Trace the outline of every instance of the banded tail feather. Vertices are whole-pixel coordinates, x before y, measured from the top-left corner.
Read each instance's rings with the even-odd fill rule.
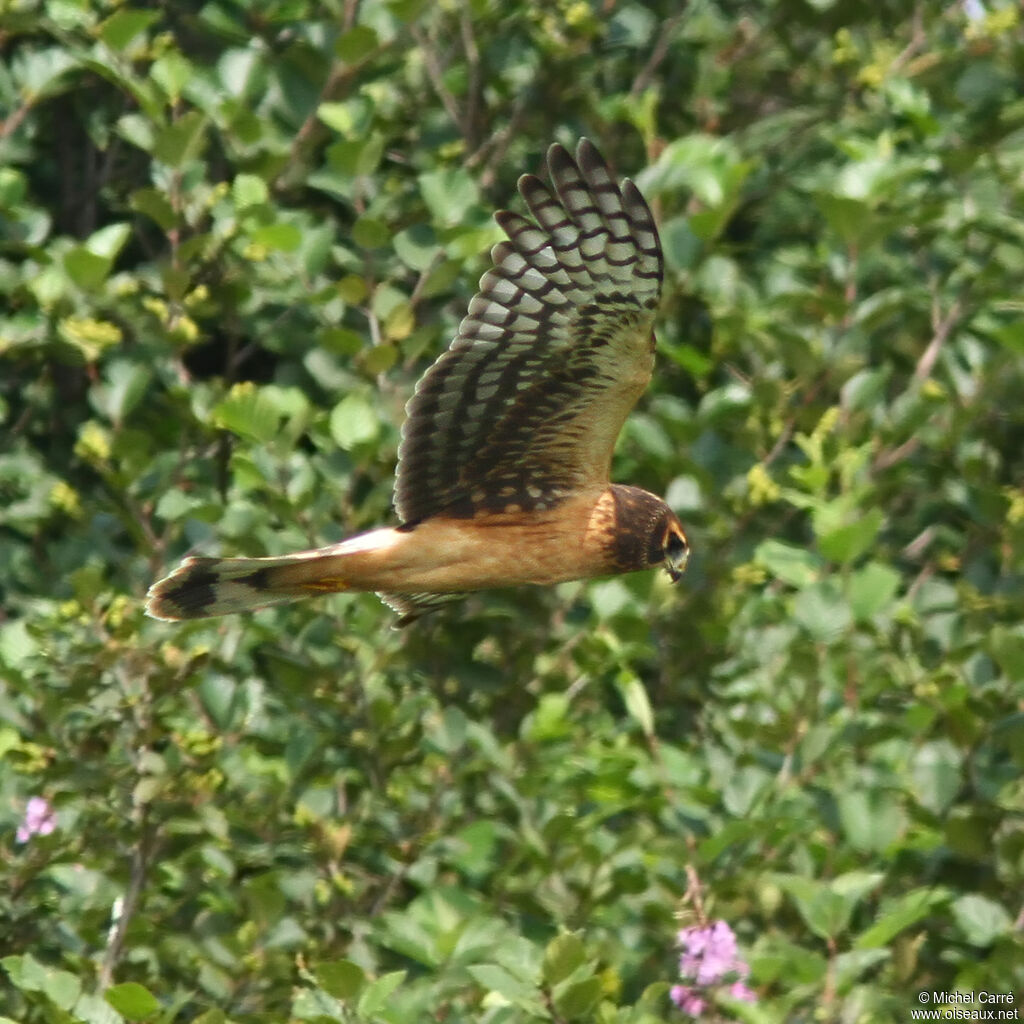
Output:
[[[154,618],[171,621],[213,617],[254,610],[320,595],[345,591],[374,592],[403,616],[398,624],[403,626],[474,586],[461,567],[475,556],[451,536],[450,528],[428,528],[426,540],[413,539],[414,528],[381,528],[364,533],[337,544],[277,557],[249,558],[190,557],[167,576],[149,589],[146,612]],[[397,580],[407,584],[407,589],[396,585]]]
[[[303,552],[275,558],[235,558],[189,557],[172,573],[152,586],[148,592],[146,612],[154,618],[171,621],[212,617],[253,610],[296,600],[313,595],[341,591],[349,588],[342,577],[325,576],[323,563],[325,551]]]

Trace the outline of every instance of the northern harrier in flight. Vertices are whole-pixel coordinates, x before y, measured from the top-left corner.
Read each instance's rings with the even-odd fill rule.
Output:
[[[174,620],[224,615],[336,591],[375,591],[408,622],[434,606],[465,592],[523,584],[543,585],[664,566],[675,582],[685,569],[690,547],[680,521],[665,502],[646,490],[609,483],[613,447],[625,419],[652,376],[655,346],[653,328],[662,284],[662,254],[653,215],[636,187],[628,178],[617,184],[595,146],[584,138],[573,156],[558,144],[549,148],[548,165],[553,190],[532,174],[521,177],[517,186],[533,219],[506,210],[495,217],[508,238],[492,249],[493,268],[486,273],[451,346],[422,377],[409,404],[399,450],[394,505],[401,525],[376,529],[324,548],[269,558],[191,557],[150,589],[147,611],[156,618]]]

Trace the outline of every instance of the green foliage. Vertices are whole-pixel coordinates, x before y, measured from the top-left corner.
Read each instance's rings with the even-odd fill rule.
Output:
[[[1019,411],[1024,385],[1024,114],[1020,9],[1005,0],[973,5],[817,4],[633,3],[211,2],[159,6],[86,0],[19,0],[0,5],[0,963],[0,1020],[113,1024],[119,1021],[591,1021],[642,1024],[671,1018],[678,921],[726,919],[741,939],[757,1004],[724,1001],[707,1014],[740,1021],[903,1020],[919,990],[1024,991],[1019,895],[1024,887],[1024,429]],[[489,216],[551,143],[586,134],[647,192],[661,222],[668,266],[656,380],[619,442],[614,477],[665,493],[689,528],[695,558],[678,588],[660,574],[474,597],[400,634],[372,596],[347,595],[236,619],[169,626],[142,616],[145,587],[190,550],[264,556],[330,541],[388,520],[401,410],[418,376],[451,339],[498,233]],[[57,827],[18,840],[30,796],[53,805]]]

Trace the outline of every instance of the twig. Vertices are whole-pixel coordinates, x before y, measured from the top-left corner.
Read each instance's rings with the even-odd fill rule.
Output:
[[[938,296],[933,296],[932,316],[933,336],[919,359],[913,375],[915,381],[922,382],[930,375],[940,351],[960,317],[962,312],[962,304],[960,299],[955,300],[946,316],[942,317],[939,312]]]
[[[422,299],[424,289],[434,270],[443,262],[444,256],[443,251],[439,250],[431,259],[427,267],[422,270],[419,275],[408,300],[411,309],[414,311]]]
[[[468,7],[468,3],[464,3],[460,11],[460,32],[468,67],[467,99],[464,117],[463,133],[469,149],[476,149],[477,122],[482,99],[481,89],[480,58],[479,48],[473,33],[471,16]]]
[[[320,120],[318,110],[323,103],[337,100],[346,95],[356,77],[366,64],[388,50],[394,44],[389,41],[380,45],[353,63],[346,64],[339,61],[333,66],[321,91],[319,98],[294,137],[286,163],[274,181],[275,188],[289,185],[287,174],[299,160],[302,151],[310,146],[315,138],[326,129]],[[354,19],[358,2],[346,3],[345,25],[350,28],[349,17]]]
[[[0,139],[5,139],[16,131],[20,124],[28,114],[32,108],[32,102],[27,102],[12,112],[9,117],[0,121]]]
[[[630,89],[630,96],[637,97],[648,87],[658,68],[665,58],[675,30],[687,12],[685,3],[676,14],[666,19],[660,27],[657,40],[645,65],[637,75]]]
[[[937,528],[933,525],[929,525],[922,530],[919,534],[902,549],[901,555],[906,558],[915,560],[921,558],[934,539],[937,533]]]
[[[894,60],[890,66],[889,70],[891,74],[901,71],[905,66],[927,42],[927,34],[924,27],[922,5],[919,1],[915,6],[911,23],[911,38],[907,45]]]
[[[154,837],[147,821],[147,809],[144,805],[139,816],[140,834],[132,852],[131,877],[117,919],[110,937],[98,977],[100,989],[109,987],[122,952],[128,928],[139,906],[147,875]]]
[[[827,963],[825,981],[822,996],[822,1003],[827,1007],[831,1007],[836,997],[837,973],[837,949],[835,939],[830,935],[826,940],[829,954]],[[825,1015],[827,1019],[831,1015]]]
[[[769,453],[761,460],[761,464],[766,467],[772,464],[785,448],[796,429],[798,414],[794,414],[790,417]],[[808,391],[801,397],[800,408],[802,410],[809,406],[821,390],[826,381],[826,374],[822,374],[810,387]]]
[[[432,86],[453,122],[465,136],[462,115],[454,96],[444,83],[442,69],[430,41],[417,25],[410,25],[409,30],[414,40],[422,52],[425,70]]]
[[[463,163],[468,170],[483,161],[484,165],[479,175],[480,188],[487,190],[493,185],[497,175],[497,170],[503,161],[509,145],[516,134],[526,109],[526,93],[522,92],[516,101],[512,113],[507,122],[488,137],[478,147]],[[489,150],[491,154],[484,159]]]
[[[881,451],[873,461],[873,469],[877,471],[886,469],[914,453],[920,445],[920,439],[915,435],[893,449]]]
[[[701,927],[707,927],[707,918],[702,895],[702,885],[695,867],[690,863],[686,863],[685,870],[688,882],[684,900],[688,900],[692,905],[697,916],[698,922]]]

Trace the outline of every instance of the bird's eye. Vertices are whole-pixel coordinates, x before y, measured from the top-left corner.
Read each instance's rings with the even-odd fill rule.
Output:
[[[688,549],[688,542],[678,533],[671,530],[666,538],[664,548],[666,556],[672,561],[678,561]]]

